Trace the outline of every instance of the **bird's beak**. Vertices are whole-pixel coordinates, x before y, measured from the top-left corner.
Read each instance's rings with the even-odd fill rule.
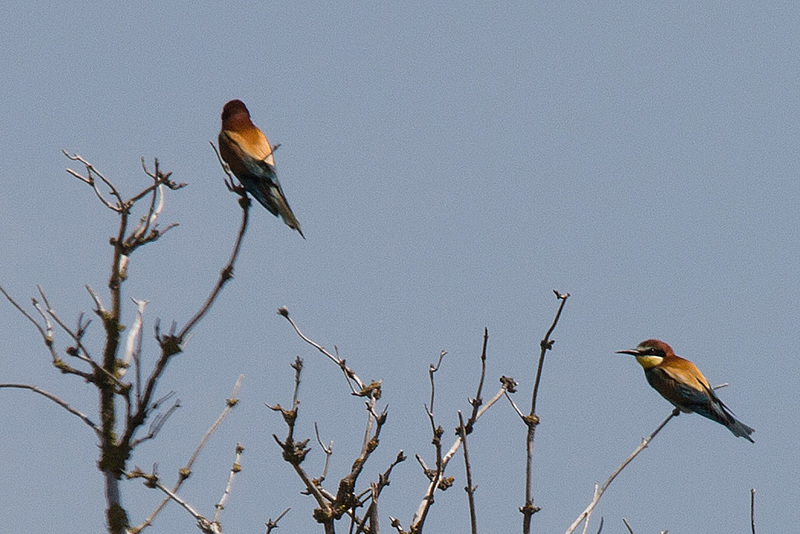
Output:
[[[627,350],[622,350],[616,351],[616,353],[625,354],[636,356],[640,355],[640,352],[636,349],[625,349]]]

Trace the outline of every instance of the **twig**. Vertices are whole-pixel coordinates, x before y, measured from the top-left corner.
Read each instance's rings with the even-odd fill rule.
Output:
[[[603,527],[604,523],[604,519],[601,515],[600,523],[597,531],[596,534],[601,534]]]
[[[171,490],[161,483],[156,473],[148,474],[136,468],[133,472],[128,473],[124,473],[128,479],[143,478],[146,486],[153,488],[157,488],[167,495],[166,501],[173,500],[195,518],[198,527],[203,532],[207,534],[222,534],[222,530],[219,523],[211,522],[201,514],[192,506],[178,495],[175,491]],[[133,533],[138,533],[142,529],[139,527],[128,530]]]
[[[582,534],[586,534],[588,531],[588,529],[591,517],[592,512],[590,511],[587,515],[584,523],[584,527],[582,533]],[[596,496],[598,492],[599,488],[599,483],[595,481],[593,496]],[[602,528],[602,516],[601,519],[601,527],[599,528]]]
[[[13,306],[27,319],[32,323],[40,334],[54,361],[58,359],[54,348],[52,335],[48,335],[44,328],[25,310],[0,286],[0,291]]]
[[[107,312],[102,303],[98,295],[89,284],[86,284],[85,287],[89,293],[95,303],[96,308],[95,311],[100,317]]]
[[[238,256],[248,224],[249,216],[249,205],[242,205],[242,219],[239,231],[229,260],[227,264],[222,270],[217,283],[203,305],[187,323],[176,338],[180,341],[184,341],[185,337],[206,314],[216,299],[219,293],[224,286],[233,276],[234,266]]]
[[[391,472],[396,465],[406,460],[405,453],[401,449],[398,453],[394,461],[389,466],[385,472],[379,475],[377,484],[371,485],[370,496],[371,501],[369,507],[365,513],[364,517],[356,529],[356,534],[364,533],[364,527],[367,521],[377,516],[377,504],[380,494],[385,487],[389,485]]]
[[[111,181],[106,178],[103,174],[96,170],[94,166],[79,155],[75,154],[70,154],[64,150],[61,151],[68,159],[79,162],[84,165],[87,172],[86,178],[79,173],[71,169],[65,169],[68,173],[91,186],[99,200],[109,209],[116,212],[121,212],[126,209],[125,204],[119,192]],[[105,198],[98,188],[97,182],[92,175],[95,174],[100,180],[108,186],[112,195],[118,200],[116,205]]]
[[[93,371],[104,375],[122,389],[124,389],[124,385],[113,375],[99,365],[90,356],[88,350],[83,344],[83,337],[91,321],[90,320],[85,323],[82,320],[83,314],[79,314],[78,325],[75,331],[68,327],[64,321],[59,317],[51,305],[42,287],[37,284],[37,289],[45,306],[44,310],[48,316],[42,314],[46,322],[46,329],[50,338],[53,339],[52,327],[47,317],[51,317],[74,342],[75,346],[67,348],[67,354],[89,364]],[[53,362],[61,372],[80,376],[88,381],[93,382],[94,378],[91,374],[74,369],[66,365],[60,359]],[[38,311],[42,312],[37,302],[34,299],[34,303]]]
[[[216,510],[213,518],[212,523],[219,524],[219,517],[229,497],[234,479],[236,474],[241,471],[241,456],[244,450],[244,447],[237,443],[235,450],[235,460],[230,470],[230,474],[222,496],[218,504],[215,505]]]
[[[305,486],[308,493],[314,497],[318,505],[314,512],[315,519],[323,525],[326,533],[334,533],[334,522],[346,514],[351,517],[351,529],[358,520],[353,510],[361,504],[360,499],[355,493],[356,483],[369,457],[378,446],[381,430],[386,420],[387,414],[385,409],[380,413],[375,412],[376,401],[381,398],[381,381],[374,381],[366,385],[338,354],[332,354],[323,347],[306,336],[289,316],[287,308],[279,308],[278,313],[287,319],[295,331],[302,339],[322,353],[342,370],[352,394],[364,398],[367,411],[367,418],[361,450],[357,458],[353,461],[350,472],[341,479],[335,497],[320,485],[327,474],[328,459],[321,479],[312,479],[301,465],[310,449],[306,448],[309,439],[297,442],[294,437],[294,428],[298,414],[298,393],[302,360],[298,357],[292,366],[295,370],[295,388],[292,408],[287,410],[279,404],[273,406],[267,405],[271,410],[280,412],[288,428],[286,439],[282,440],[273,434],[273,438],[283,451],[283,459],[291,465]],[[328,457],[329,451],[322,444],[317,431],[317,438]]]
[[[627,529],[630,534],[634,534],[634,532],[631,526],[628,521],[624,518],[622,518],[622,520],[625,525]]]
[[[219,416],[209,428],[203,437],[193,453],[184,469],[190,471],[199,454],[211,436],[219,427],[224,421],[239,401],[237,396],[245,375],[239,375],[229,398],[226,399],[224,408],[222,412]]]
[[[240,375],[237,380],[232,391],[230,398],[226,399],[225,407],[220,415],[209,428],[194,451],[186,465],[179,470],[179,476],[177,481],[170,492],[177,493],[185,480],[191,475],[193,465],[199,454],[210,437],[219,427],[238,403],[237,395],[244,377]],[[132,534],[137,534],[147,527],[151,525],[155,518],[169,501],[171,499],[169,492],[166,498],[162,500],[150,515],[138,526],[130,530]]]
[[[36,386],[27,384],[5,383],[0,384],[0,388],[19,389],[27,389],[39,394],[53,401],[69,412],[78,417],[85,423],[101,438],[101,432],[99,427],[84,414],[70,405],[65,401],[55,395],[44,390]]]
[[[295,322],[290,316],[287,307],[282,307],[278,309],[278,314],[286,318],[301,339],[315,348],[338,366],[343,372],[353,395],[362,396],[368,396],[371,388],[379,387],[380,383],[373,382],[366,387],[364,383],[358,376],[355,371],[346,365],[346,361],[331,353],[322,346],[309,338],[301,331]]]
[[[476,510],[474,498],[474,491],[478,488],[472,484],[472,477],[471,466],[469,458],[467,442],[467,435],[461,411],[458,411],[459,424],[458,431],[462,441],[467,484],[464,489],[467,492],[470,515],[471,529],[472,534],[477,534],[477,527]]]
[[[371,490],[371,503],[365,518],[369,518],[370,534],[380,534],[380,527],[378,509],[378,488],[377,484],[373,482],[370,486]]]
[[[469,401],[473,408],[470,417],[467,422],[465,429],[467,434],[471,433],[475,417],[483,401],[482,398],[482,390],[485,378],[486,366],[486,353],[488,341],[488,329],[485,326],[483,344],[480,358],[481,362],[481,374],[476,394],[476,396]]]
[[[175,334],[176,327],[174,323],[168,334],[161,335],[158,323],[156,323],[156,336],[161,347],[161,354],[146,382],[142,394],[137,384],[137,399],[135,412],[127,418],[126,427],[122,440],[123,446],[130,444],[137,429],[143,424],[149,413],[149,405],[158,381],[172,356],[179,353],[183,350],[183,346],[192,330],[208,311],[226,282],[232,278],[233,268],[239,253],[248,222],[248,209],[243,207],[243,214],[240,229],[228,263],[221,272],[219,280],[204,304],[182,329],[179,334]],[[118,289],[113,294],[115,302],[115,317],[119,317]],[[119,235],[125,235],[122,230]],[[114,249],[120,249],[121,245]],[[122,241],[119,237],[117,242]]]
[[[57,351],[55,347],[52,325],[47,314],[36,299],[32,299],[32,304],[34,308],[43,319],[44,327],[30,314],[25,310],[0,286],[0,291],[13,306],[27,319],[33,324],[39,333],[51,357],[52,364],[62,373],[78,375],[88,381],[92,381],[92,374],[77,370],[72,367],[59,358]],[[79,355],[78,349],[73,350],[68,350],[68,353],[75,356]],[[65,329],[71,333],[71,331],[64,325]],[[88,326],[88,323],[83,327]]]
[[[520,418],[524,418],[525,416],[514,401],[509,394],[510,392],[511,391],[506,391],[505,395],[514,410]]]
[[[541,508],[533,505],[532,476],[533,454],[535,431],[540,419],[536,412],[536,404],[546,351],[552,349],[554,342],[550,337],[555,329],[570,293],[562,294],[554,290],[555,295],[560,303],[553,322],[540,343],[540,353],[531,401],[531,408],[530,413],[522,419],[527,427],[526,450],[526,469],[525,504],[519,509],[523,514],[523,534],[529,534],[531,530],[531,522],[533,514]]]
[[[179,408],[181,407],[180,400],[176,400],[170,408],[166,412],[156,415],[151,422],[148,433],[140,438],[133,439],[130,444],[130,448],[133,449],[141,443],[155,438],[158,433],[171,415]],[[159,402],[155,402],[153,408],[155,410],[155,406],[162,404]],[[173,395],[171,393],[168,397]]]
[[[593,510],[608,487],[616,477],[637,455],[645,449],[654,438],[669,421],[680,413],[677,407],[656,429],[650,436],[644,439],[636,448],[609,477],[595,493],[591,502],[587,507],[570,526],[566,531],[566,534],[571,534],[579,525],[583,521],[588,518]]]
[[[461,446],[462,440],[458,436],[446,454],[442,458],[442,468],[441,472],[431,480],[424,496],[413,517],[411,526],[409,528],[409,532],[420,532],[423,526],[425,518],[433,501],[433,494],[442,482],[444,470],[451,459]],[[501,380],[501,388],[490,400],[481,407],[475,418],[476,421],[501,398],[506,390],[513,381]],[[400,522],[395,522],[398,526]]]
[[[436,364],[430,364],[428,373],[431,386],[430,407],[426,409],[430,419],[432,427],[435,429],[435,424],[433,419],[435,395],[435,384],[434,375],[439,369],[443,359],[447,352],[443,350],[440,353],[438,360]]]
[[[751,488],[750,516],[751,518],[751,534],[756,534],[755,521],[755,495],[756,491],[755,488]]]
[[[635,449],[609,477],[603,484],[598,491],[596,490],[592,500],[585,510],[582,512],[567,530],[565,534],[571,534],[583,520],[587,520],[595,506],[596,506],[603,494],[611,483],[616,477],[638,454],[642,452],[671,419],[680,415],[680,410],[675,408],[670,414],[655,430],[649,437],[643,439],[639,446]],[[727,386],[729,384],[725,383],[713,387],[712,389],[716,390]]]
[[[289,512],[291,508],[287,508],[274,520],[270,518],[265,524],[267,528],[266,534],[270,534],[272,530],[278,527],[278,522]]]
[[[315,420],[314,425],[315,433],[318,443],[323,451],[325,455],[325,462],[323,470],[321,475],[317,479],[320,483],[324,481],[327,475],[329,467],[330,460],[332,453],[333,441],[329,442],[328,446],[324,445],[322,441],[320,436],[317,422]],[[296,406],[296,399],[295,404]]]
[[[293,394],[292,409],[283,408],[280,404],[272,405],[266,405],[270,410],[280,412],[287,426],[287,437],[282,441],[273,433],[273,438],[283,451],[283,459],[291,465],[303,483],[308,493],[314,497],[317,503],[320,516],[324,518],[323,522],[327,530],[332,527],[332,510],[329,497],[315,480],[310,477],[301,464],[310,450],[306,447],[308,439],[298,442],[294,438],[294,431],[298,414],[299,402],[298,393],[303,365],[303,360],[298,356],[291,365],[295,372],[295,384]]]

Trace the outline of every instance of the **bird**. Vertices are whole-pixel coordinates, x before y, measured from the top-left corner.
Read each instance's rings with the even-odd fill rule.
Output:
[[[658,339],[649,339],[640,343],[636,349],[621,350],[616,353],[633,355],[643,368],[647,380],[650,385],[679,410],[686,413],[694,412],[721,424],[727,428],[736,436],[754,442],[750,436],[754,429],[737,420],[731,411],[717,396],[706,378],[692,362],[676,355],[668,344]]]
[[[251,121],[249,110],[241,100],[235,99],[224,104],[221,116],[222,123],[218,138],[221,157],[245,189],[249,193],[273,215],[281,217],[287,226],[296,230],[305,239],[299,223],[288,203],[278,180],[274,162],[273,149],[264,133]]]

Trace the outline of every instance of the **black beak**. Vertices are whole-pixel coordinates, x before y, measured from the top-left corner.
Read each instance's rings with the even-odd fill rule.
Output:
[[[639,351],[635,349],[625,349],[627,350],[622,350],[616,351],[616,353],[636,356],[640,355],[640,351]]]

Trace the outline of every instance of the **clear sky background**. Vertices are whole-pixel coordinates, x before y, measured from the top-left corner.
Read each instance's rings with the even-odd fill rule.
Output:
[[[800,164],[800,8],[794,3],[690,2],[539,6],[529,2],[433,4],[429,2],[11,2],[0,20],[0,132],[5,168],[0,206],[0,284],[26,305],[40,283],[68,324],[93,305],[83,285],[89,283],[105,297],[115,219],[85,185],[68,175],[62,149],[82,154],[130,196],[148,183],[139,162],[155,158],[188,188],[169,195],[162,221],[181,225],[132,257],[123,318],[129,325],[134,309],[127,296],[148,300],[144,359],[154,360],[153,320],[185,322],[206,297],[230,251],[241,213],[212,151],[223,103],[240,97],[273,144],[282,185],[308,240],[256,205],[235,276],[184,351],[170,366],[160,387],[183,403],[156,440],[140,447],[130,465],[157,469],[169,484],[221,409],[238,375],[245,374],[239,405],[202,454],[181,494],[209,517],[222,492],[237,441],[247,448],[223,521],[226,533],[263,532],[263,523],[291,505],[280,532],[315,532],[311,501],[270,436],[285,434],[284,422],[263,403],[291,402],[293,357],[306,359],[298,435],[313,438],[313,421],[334,445],[330,483],[347,471],[360,443],[365,417],[362,402],[350,396],[338,370],[298,338],[276,310],[284,304],[310,337],[342,354],[363,379],[382,379],[389,417],[380,446],[361,478],[374,480],[401,448],[411,457],[397,468],[380,504],[385,530],[392,515],[407,527],[427,485],[412,455],[434,459],[423,405],[428,399],[427,369],[442,349],[449,351],[438,377],[437,415],[450,445],[457,413],[476,389],[483,327],[489,330],[487,398],[506,374],[520,381],[517,403],[528,406],[539,343],[558,306],[552,290],[571,292],[542,378],[535,460],[535,531],[563,532],[589,501],[593,490],[670,412],[671,406],[650,388],[634,359],[613,352],[657,336],[698,365],[713,384],[731,383],[719,394],[744,422],[756,428],[753,445],[696,414],[677,417],[612,485],[594,514],[593,532],[601,515],[609,532],[622,532],[625,516],[637,532],[748,532],[750,488],[755,488],[758,532],[789,532],[800,523],[798,379]],[[81,421],[29,391],[0,391],[0,489],[4,532],[102,532],[104,502],[95,437]],[[523,500],[525,428],[505,401],[488,412],[470,439],[481,532],[519,532]],[[97,418],[94,389],[54,370],[36,331],[4,300],[0,305],[0,382],[33,382]],[[427,525],[430,532],[465,532],[469,527],[461,459],[450,466],[454,488],[438,496]],[[134,524],[149,512],[161,496],[134,481],[122,487]],[[149,532],[195,532],[189,514],[170,504]],[[308,457],[308,470],[318,475],[324,458],[316,444]],[[101,327],[95,320],[90,341],[99,346]]]

